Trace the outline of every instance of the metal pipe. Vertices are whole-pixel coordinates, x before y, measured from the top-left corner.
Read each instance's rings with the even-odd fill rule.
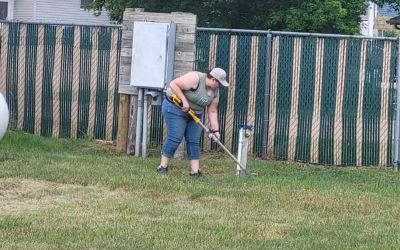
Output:
[[[135,157],[139,157],[140,155],[140,145],[141,141],[142,125],[142,119],[143,101],[143,89],[139,89],[138,100],[137,120],[136,132],[135,151]]]
[[[209,138],[210,138],[222,148],[240,167],[243,172],[248,175],[251,176],[251,175],[246,169],[236,158],[219,140],[211,133],[210,132],[210,131],[201,121],[197,123],[209,134]]]
[[[262,155],[266,157],[267,151],[268,138],[269,122],[269,110],[270,94],[271,74],[272,52],[272,44],[273,40],[272,35],[270,32],[267,37],[267,50],[266,54],[265,71],[265,77],[264,104],[263,125],[262,150]]]
[[[397,40],[397,38],[385,37],[364,36],[350,35],[327,34],[321,33],[312,33],[300,32],[278,31],[254,30],[238,29],[230,29],[208,28],[197,28],[197,31],[205,31],[224,32],[241,33],[262,34],[268,34],[270,33],[274,35],[282,35],[303,36],[319,37],[334,38],[347,38],[364,39],[385,40]]]
[[[142,145],[142,157],[145,158],[146,158],[147,154],[147,141],[148,119],[148,98],[147,94],[148,90],[145,89],[144,92],[143,118],[143,126]]]
[[[238,156],[237,158],[238,162],[242,162],[243,146],[243,142],[244,142],[243,138],[244,132],[244,128],[240,128],[239,132],[239,136],[238,151]],[[237,168],[236,175],[239,176],[240,174],[241,168],[242,167],[237,164]]]
[[[400,140],[400,36],[398,39],[398,44],[399,44],[398,48],[397,59],[397,72],[396,84],[397,88],[396,95],[397,95],[396,102],[396,113],[395,128],[394,159],[394,172],[398,172],[399,157],[399,153],[400,145],[399,146]]]

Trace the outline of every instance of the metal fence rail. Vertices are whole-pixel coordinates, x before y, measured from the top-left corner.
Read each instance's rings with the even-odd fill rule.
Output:
[[[12,23],[6,22],[2,24],[1,35],[0,78],[0,90],[6,97],[10,110],[10,125],[38,135],[65,138],[94,138],[110,140],[116,138],[119,97],[117,87],[119,67],[121,32],[120,27],[92,26],[80,26],[56,24],[32,23]]]

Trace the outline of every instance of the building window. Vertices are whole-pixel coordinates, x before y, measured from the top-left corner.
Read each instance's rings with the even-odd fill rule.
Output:
[[[92,3],[94,1],[92,0],[81,0],[81,6],[82,8]]]
[[[383,30],[379,29],[378,32],[378,37],[383,37]]]
[[[8,2],[0,2],[0,20],[6,20],[8,16]]]

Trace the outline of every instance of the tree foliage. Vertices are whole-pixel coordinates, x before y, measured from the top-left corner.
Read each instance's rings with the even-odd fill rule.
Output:
[[[129,7],[138,8],[143,8],[147,11],[152,12],[190,12],[198,15],[198,25],[201,27],[215,27],[249,29],[260,29],[283,30],[302,32],[338,33],[345,34],[356,34],[360,32],[361,15],[366,13],[366,4],[365,0],[95,0],[87,7],[95,10],[97,15],[101,14],[101,11],[105,9],[109,11],[111,19],[121,22],[124,9]],[[400,10],[400,0],[374,0],[378,5],[389,4],[394,8]]]

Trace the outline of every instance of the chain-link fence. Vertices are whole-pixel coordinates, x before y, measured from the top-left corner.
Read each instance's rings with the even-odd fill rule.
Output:
[[[398,42],[394,39],[377,39],[328,35],[304,34],[285,32],[271,32],[207,29],[199,28],[197,36],[196,70],[201,71],[207,68],[220,67],[226,70],[231,85],[229,89],[222,89],[220,93],[219,114],[220,129],[223,143],[233,151],[237,151],[238,139],[238,125],[252,125],[254,130],[250,145],[250,153],[260,156],[264,153],[271,159],[281,159],[331,165],[374,165],[387,166],[392,164],[395,110],[395,83]],[[218,147],[204,135],[202,142],[203,150],[213,150]],[[152,131],[149,139],[157,144],[161,143],[160,134]],[[160,122],[157,129],[165,129]],[[263,134],[267,140],[263,143]]]
[[[294,33],[207,29],[198,28],[195,70],[202,71],[207,68],[220,67],[226,70],[231,87],[220,91],[219,118],[222,142],[233,151],[237,151],[238,137],[238,125],[253,125],[253,133],[250,143],[250,153],[259,156],[266,154],[269,158],[291,160],[331,165],[374,165],[387,166],[393,163],[393,148],[395,109],[395,81],[398,44],[395,39],[382,39]],[[116,137],[119,96],[117,91],[119,66],[121,31],[118,27],[101,27],[24,23],[4,23],[1,30],[0,71],[0,90],[6,97],[10,110],[11,125],[44,136],[83,138],[87,137],[111,140]],[[166,134],[160,106],[150,106],[149,111],[149,146],[161,146]],[[202,141],[203,150],[217,150],[217,146],[204,135]]]
[[[94,138],[110,140],[116,138],[119,97],[117,87],[119,67],[121,32],[120,27],[92,26],[76,26],[56,24],[26,23],[6,23],[2,24],[1,35],[0,80],[0,89],[6,98],[10,109],[10,125],[38,135],[66,138]]]

